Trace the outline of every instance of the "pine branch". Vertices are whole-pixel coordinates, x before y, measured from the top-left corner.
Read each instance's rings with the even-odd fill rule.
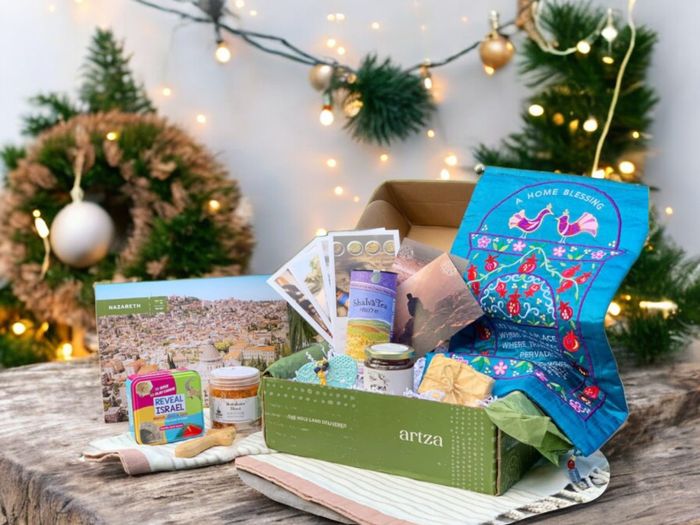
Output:
[[[354,139],[363,142],[370,142],[387,145],[397,139],[402,140],[419,131],[426,125],[435,108],[430,94],[424,87],[419,77],[403,70],[387,59],[380,63],[375,55],[368,55],[363,61],[352,82],[344,82],[333,87],[347,90],[345,102],[356,99],[362,101],[362,107],[357,115],[349,118],[346,126],[352,133]]]
[[[40,94],[30,98],[30,102],[39,111],[34,114],[24,116],[23,121],[22,134],[33,137],[63,121],[67,120],[80,113],[81,113],[81,108],[74,104],[67,95],[53,92],[52,93]]]
[[[20,160],[26,156],[26,151],[24,148],[12,145],[7,145],[0,149],[0,160],[2,163],[6,172],[12,171],[18,167]]]

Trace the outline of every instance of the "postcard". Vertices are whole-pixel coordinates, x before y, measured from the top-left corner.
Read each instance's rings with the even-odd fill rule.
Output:
[[[443,254],[441,250],[420,242],[405,237],[402,241],[393,266],[392,271],[398,274],[397,283],[399,285],[428,264]],[[461,276],[466,271],[467,263],[466,259],[461,258],[452,254],[448,254]]]
[[[394,342],[410,345],[416,350],[416,355],[421,356],[437,347],[442,342],[447,340],[460,330],[483,315],[483,311],[471,293],[460,272],[456,267],[448,254],[442,254],[429,263],[397,287],[394,328]]]
[[[127,421],[125,382],[129,375],[179,368],[195,370],[201,375],[205,398],[208,390],[208,377],[212,369],[225,366],[246,365],[263,369],[280,357],[290,354],[287,305],[266,283],[267,275],[124,283],[95,284],[97,325],[105,422]]]
[[[312,327],[320,336],[330,343],[333,341],[332,332],[308,297],[303,292],[298,281],[285,265],[268,279],[267,283],[291,305]]]
[[[296,279],[302,292],[308,297],[319,312],[326,325],[330,326],[330,316],[328,304],[328,299],[329,295],[326,276],[329,274],[322,250],[318,239],[315,239],[300,252],[289,261],[286,265]]]

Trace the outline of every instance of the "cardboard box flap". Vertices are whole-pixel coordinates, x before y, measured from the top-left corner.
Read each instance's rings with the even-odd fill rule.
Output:
[[[408,237],[444,250],[449,250],[460,224],[474,188],[474,183],[462,181],[406,180],[394,180],[384,182],[374,192],[357,224],[357,229],[366,229],[380,227],[399,230],[401,238]]]
[[[386,201],[399,211],[410,224],[414,225],[458,228],[462,219],[475,185],[471,182],[461,181],[396,180],[392,180],[384,183],[377,188],[369,200],[369,204],[379,201]]]
[[[411,224],[406,219],[399,209],[389,202],[384,200],[371,200],[366,207],[357,225],[357,229],[368,229],[376,227],[379,224],[388,229],[394,229],[398,230],[401,238],[407,236],[411,228]]]

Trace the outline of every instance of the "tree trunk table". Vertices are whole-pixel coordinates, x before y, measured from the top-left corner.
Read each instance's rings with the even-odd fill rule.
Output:
[[[186,523],[278,523],[293,524],[326,522],[321,519],[269,500],[241,483],[232,464],[185,471],[159,473],[137,477],[127,476],[118,463],[96,464],[80,461],[81,452],[90,440],[117,434],[126,430],[126,423],[106,425],[102,421],[100,385],[97,363],[93,361],[77,361],[66,363],[48,363],[0,371],[0,413],[4,417],[0,429],[0,525],[19,523],[35,524]],[[629,422],[610,443],[607,452],[611,458],[612,480],[608,491],[595,503],[554,514],[543,519],[543,523],[609,523],[614,516],[615,523],[681,523],[700,522],[700,416],[700,364],[682,363],[672,369],[642,370],[623,376],[632,413]]]

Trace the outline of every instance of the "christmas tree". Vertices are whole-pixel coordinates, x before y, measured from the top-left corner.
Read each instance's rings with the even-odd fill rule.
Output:
[[[594,154],[608,111],[619,66],[629,46],[631,33],[628,27],[616,30],[612,14],[608,12],[608,32],[600,32],[600,21],[605,20],[606,12],[587,3],[550,3],[541,15],[540,25],[548,35],[535,34],[522,45],[519,68],[529,87],[536,90],[528,100],[521,131],[510,135],[497,147],[479,146],[474,153],[478,161],[486,164],[591,176]],[[700,288],[699,261],[691,259],[666,236],[652,213],[650,237],[640,258],[622,285],[610,309],[608,334],[613,344],[628,351],[641,363],[654,362],[686,344],[691,333],[700,321]],[[657,37],[648,27],[638,27],[635,46],[622,81],[619,101],[601,154],[599,175],[617,181],[642,182],[644,153],[648,143],[651,112],[657,101],[654,91],[646,82],[646,74]],[[577,52],[563,56],[546,52],[541,46],[544,40],[555,42],[560,50],[577,46]],[[596,41],[592,43],[586,39],[596,34]]]
[[[0,316],[0,365],[10,366],[46,359],[83,345],[83,334],[95,326],[93,284],[99,281],[180,278],[207,275],[235,275],[244,271],[251,253],[253,240],[248,219],[239,211],[240,189],[213,156],[181,130],[158,116],[142,85],[134,79],[123,45],[117,41],[111,31],[99,29],[94,35],[85,64],[77,102],[60,93],[42,94],[30,100],[39,111],[25,118],[22,132],[33,141],[26,147],[6,146],[0,154],[7,171],[0,201]],[[93,262],[75,261],[61,255],[54,229],[56,216],[77,202],[99,205],[113,225],[114,234],[110,249]],[[67,226],[74,230],[81,226],[74,221]]]

